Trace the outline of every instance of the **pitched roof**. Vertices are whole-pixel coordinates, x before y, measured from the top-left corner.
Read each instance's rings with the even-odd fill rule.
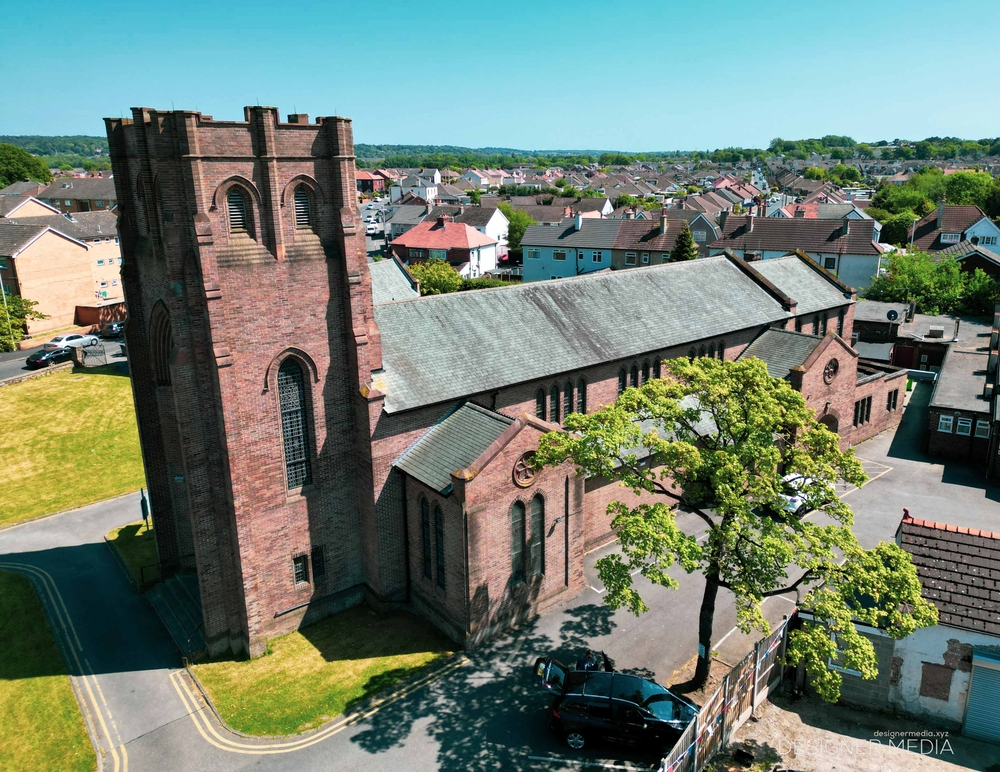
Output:
[[[37,196],[38,192],[46,187],[46,183],[41,183],[31,180],[15,182],[0,190],[0,195]]]
[[[47,226],[75,239],[82,239],[102,237],[113,237],[117,235],[117,216],[112,212],[103,210],[89,212],[73,213],[71,218],[61,214],[33,217],[20,217],[6,218],[0,221],[0,228],[7,221],[22,224]]]
[[[1000,636],[1000,533],[943,524],[904,516],[896,533],[900,547],[910,554],[922,586],[922,596],[939,608],[939,624]]]
[[[522,238],[522,246],[560,246],[581,248],[612,249],[621,225],[627,221],[616,219],[582,218],[580,231],[576,229],[575,219],[566,219],[558,226],[532,225],[527,228]],[[642,223],[648,227],[648,222]]]
[[[989,261],[993,262],[1000,266],[1000,254],[974,243],[969,240],[963,240],[956,244],[952,244],[936,253],[937,255],[944,256],[954,256],[957,260],[973,254],[978,255]]]
[[[754,357],[761,359],[766,363],[769,374],[774,378],[783,379],[787,378],[793,368],[801,365],[822,341],[822,337],[784,330],[768,329],[756,338],[741,354],[739,359]]]
[[[651,220],[635,219],[621,220],[617,235],[613,245],[613,249],[648,250],[661,250],[668,253],[673,250],[677,236],[684,227],[684,221],[672,220],[667,220],[666,233],[661,234],[658,214],[650,212]]]
[[[95,178],[66,178],[58,179],[51,185],[43,191],[36,196],[41,199],[90,200],[116,201],[117,197],[113,178],[93,177]]]
[[[374,387],[386,394],[384,408],[391,413],[442,402],[697,341],[786,320],[791,316],[774,294],[755,279],[751,270],[725,255],[691,261],[594,274],[509,287],[434,296],[376,306],[374,314],[382,336],[383,371],[373,377]],[[598,223],[618,224],[622,221],[594,220]],[[814,273],[814,282],[830,281]],[[642,326],[643,335],[634,334],[637,323]],[[839,295],[837,306],[849,302]],[[536,230],[558,230],[537,225]]]
[[[474,228],[463,223],[457,223],[446,219],[442,222],[439,218],[434,220],[426,219],[392,241],[393,246],[402,246],[410,248],[433,249],[467,249],[495,244],[498,242],[481,233]]]
[[[722,236],[710,245],[714,249],[729,248],[743,250],[802,250],[808,252],[832,253],[858,255],[879,255],[884,249],[874,242],[874,220],[831,220],[799,218],[795,219],[743,216],[729,216],[722,228]]]
[[[11,223],[0,228],[0,256],[9,257],[16,256],[18,252],[40,235],[46,230],[45,226],[37,225],[25,225]]]
[[[935,209],[916,222],[912,230],[912,243],[915,248],[925,251],[935,251],[943,249],[946,245],[939,240],[941,232],[962,233],[974,224],[987,216],[979,206],[951,205],[944,205],[942,215],[942,223],[939,229],[937,224],[939,207]]]
[[[30,202],[34,201],[36,205],[52,212],[58,214],[59,210],[52,207],[48,204],[37,199],[32,196],[0,194],[0,218],[6,218],[16,214],[17,210]]]
[[[417,283],[402,264],[393,255],[388,258],[369,263],[368,266],[372,281],[372,288],[373,302],[377,304],[419,297]]]
[[[433,207],[427,216],[427,220],[436,220],[437,216],[446,215],[451,216],[455,222],[462,223],[475,228],[485,227],[498,210],[498,206],[469,206],[461,207],[453,205],[446,205]]]
[[[399,458],[394,462],[395,466],[436,491],[444,494],[451,493],[451,473],[468,467],[513,424],[514,420],[472,403],[465,402],[430,429]]]
[[[797,314],[805,314],[843,304],[850,295],[849,288],[828,274],[808,257],[793,254],[784,257],[752,262],[752,266],[755,271],[795,300],[797,304]],[[817,282],[817,275],[823,279]]]

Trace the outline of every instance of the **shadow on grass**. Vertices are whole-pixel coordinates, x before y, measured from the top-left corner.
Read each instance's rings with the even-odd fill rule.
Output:
[[[82,367],[76,364],[71,372],[76,375],[104,375],[130,377],[130,373],[128,361],[119,359],[108,364],[95,367]],[[109,358],[118,358],[113,352],[108,352]]]
[[[141,585],[145,582],[159,581],[160,576],[155,538],[152,530],[146,530],[144,523],[140,521],[122,527],[108,534],[108,540],[125,564],[137,585]]]

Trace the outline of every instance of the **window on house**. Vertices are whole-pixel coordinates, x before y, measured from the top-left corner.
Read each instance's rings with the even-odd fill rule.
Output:
[[[106,281],[102,281],[101,280],[100,285],[102,288],[109,286],[109,283]]]
[[[325,575],[325,560],[323,548],[320,546],[316,546],[312,548],[311,556],[314,578],[318,578]]]
[[[720,339],[718,351],[718,356],[719,360],[725,360],[725,341]]]
[[[637,366],[634,362],[630,369],[629,378],[629,386],[634,388],[639,386],[639,371]]]
[[[975,437],[980,438],[988,438],[990,435],[990,426],[988,422],[984,420],[977,420],[975,428]]]
[[[943,433],[952,433],[954,420],[952,415],[939,415],[938,427],[937,430]]]
[[[532,577],[544,574],[545,570],[544,538],[545,534],[544,502],[541,495],[536,495],[532,500],[530,506],[531,512],[530,535],[530,568]]]
[[[698,242],[702,242],[706,241],[707,235],[707,231],[703,230],[693,230],[692,234],[694,241]]]
[[[513,504],[511,512],[511,545],[512,567],[512,582],[523,582],[526,576],[525,555],[525,507],[522,502],[518,501]]]
[[[421,510],[422,559],[423,576],[428,579],[432,578],[432,559],[431,536],[430,511],[428,502],[425,498],[421,498],[420,506]]]
[[[820,334],[820,315],[814,315],[813,320],[813,334],[816,335]]]
[[[280,366],[277,378],[287,486],[290,490],[311,483],[310,455],[308,446],[309,436],[306,415],[306,401],[304,377],[302,367],[296,360],[288,358]]]
[[[997,245],[997,236],[980,236],[979,239],[979,243],[982,245]]]
[[[439,506],[434,505],[435,533],[436,583],[443,590],[446,586],[445,563],[444,532],[444,528],[442,512]]]
[[[691,361],[697,356],[697,352],[695,348],[693,347],[689,349],[688,356]]]
[[[620,395],[626,390],[627,386],[627,377],[626,370],[622,367],[619,372],[618,379],[618,395]]]
[[[441,249],[429,249],[429,259],[434,260],[445,260],[447,257],[447,250]]]
[[[119,282],[117,281],[119,280],[112,280],[112,286],[117,286]]]
[[[586,393],[587,385],[585,379],[579,378],[577,385],[577,413],[586,414]]]
[[[708,348],[708,357],[715,360],[716,354],[715,347],[715,343],[713,341]]]
[[[546,395],[544,389],[540,388],[536,393],[536,417],[542,420],[546,420]]]
[[[571,382],[566,382],[563,389],[563,416],[565,417],[572,413],[574,409],[573,392],[573,387]]]
[[[308,569],[308,559],[306,555],[293,557],[293,568],[294,580],[296,584],[305,583],[309,582]]]
[[[653,369],[652,367],[653,378],[657,379],[661,378],[662,369],[661,366],[661,361],[658,357],[653,360]]]
[[[898,389],[888,392],[887,397],[886,410],[891,412],[896,409],[898,397]]]
[[[828,319],[825,314],[821,316],[821,323],[820,334],[826,336],[828,329]]]
[[[118,244],[119,242],[119,238],[120,237],[116,236],[114,238],[114,243]]]
[[[625,266],[634,266],[637,264],[636,261],[637,254],[634,252],[625,252]]]
[[[553,260],[564,261],[567,259],[567,254],[566,250],[553,250]]]
[[[6,258],[4,257],[0,257],[0,269],[7,269],[7,265]]]
[[[603,262],[603,252],[598,250],[592,252],[592,262],[599,263]]]
[[[102,259],[96,261],[98,266],[102,266],[105,265],[105,261]]]
[[[64,200],[64,205],[67,206],[71,206],[72,204],[72,200]]]
[[[418,258],[422,259],[426,256],[425,249],[420,249],[411,248],[407,251],[410,258]]]
[[[955,430],[955,434],[963,436],[971,436],[972,430],[972,420],[967,418],[958,418]]]
[[[870,419],[872,397],[868,397],[854,402],[854,409],[853,426],[856,427],[868,423]]]
[[[837,332],[838,336],[843,336],[844,330],[845,314],[843,309],[838,310]]]
[[[645,360],[642,365],[641,373],[642,383],[648,382],[650,375],[650,364],[648,360]]]
[[[662,253],[661,256],[661,263],[665,263],[669,262],[670,257],[670,253]]]
[[[550,420],[554,423],[560,423],[560,390],[558,384],[553,384],[550,389],[550,395],[549,414]]]
[[[698,356],[701,357],[705,357],[707,353],[707,351],[705,346],[704,344],[699,347],[698,352]]]
[[[795,331],[800,333],[802,332],[803,324],[801,317],[795,317]]]
[[[836,266],[836,257],[825,257],[824,260],[824,268],[829,271],[835,270]]]
[[[941,233],[940,238],[941,243],[959,243],[961,234],[959,233]]]
[[[649,253],[644,251],[641,255],[641,260],[642,264],[649,264]]]
[[[540,259],[541,255],[541,250],[537,248],[530,248],[526,250],[526,257],[529,259]]]
[[[295,189],[294,194],[295,223],[297,228],[308,228],[312,226],[312,207],[310,194],[306,187],[300,185]]]
[[[246,197],[242,191],[236,187],[232,187],[227,194],[227,205],[230,233],[241,233],[249,231],[249,227],[247,212],[248,209]]]
[[[101,200],[95,200],[95,206],[98,207],[103,207],[105,206],[105,202]]]

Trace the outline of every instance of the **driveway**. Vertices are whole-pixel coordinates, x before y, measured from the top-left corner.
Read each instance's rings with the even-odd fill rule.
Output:
[[[667,684],[696,651],[697,616],[703,582],[676,569],[680,587],[671,591],[636,578],[651,611],[638,618],[606,607],[594,562],[614,548],[610,544],[586,556],[587,587],[577,598],[496,641],[471,652],[452,669],[406,689],[351,720],[330,725],[283,748],[235,738],[218,727],[196,696],[185,689],[176,651],[146,601],[133,592],[102,541],[103,533],[138,518],[138,496],[131,495],[0,532],[0,564],[27,566],[22,572],[42,571],[53,578],[48,585],[40,572],[32,575],[54,599],[47,603],[50,613],[59,612],[72,623],[79,645],[54,624],[66,650],[75,647],[81,664],[70,668],[86,702],[88,684],[100,711],[94,724],[106,751],[114,747],[122,770],[334,769],[343,770],[420,769],[471,770],[649,769],[658,761],[635,751],[610,745],[572,753],[547,732],[548,697],[530,685],[530,668],[536,656],[545,653],[573,662],[583,647],[605,649],[621,669],[639,671]],[[856,448],[872,480],[862,488],[843,492],[856,514],[855,530],[866,547],[893,538],[905,505],[915,517],[996,530],[1000,519],[1000,498],[972,468],[930,461],[910,448],[924,408],[917,393],[899,431],[884,434]],[[731,596],[721,592],[713,636],[722,661],[737,662],[759,636],[733,632],[735,617]],[[773,623],[793,609],[790,600],[774,597],[765,604],[766,615]],[[699,520],[682,512],[680,522],[690,533],[699,533]],[[105,769],[114,769],[109,753]]]

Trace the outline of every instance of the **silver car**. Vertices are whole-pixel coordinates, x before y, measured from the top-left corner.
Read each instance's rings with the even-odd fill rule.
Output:
[[[44,345],[44,349],[71,348],[97,345],[99,341],[96,335],[71,333],[57,336]]]

